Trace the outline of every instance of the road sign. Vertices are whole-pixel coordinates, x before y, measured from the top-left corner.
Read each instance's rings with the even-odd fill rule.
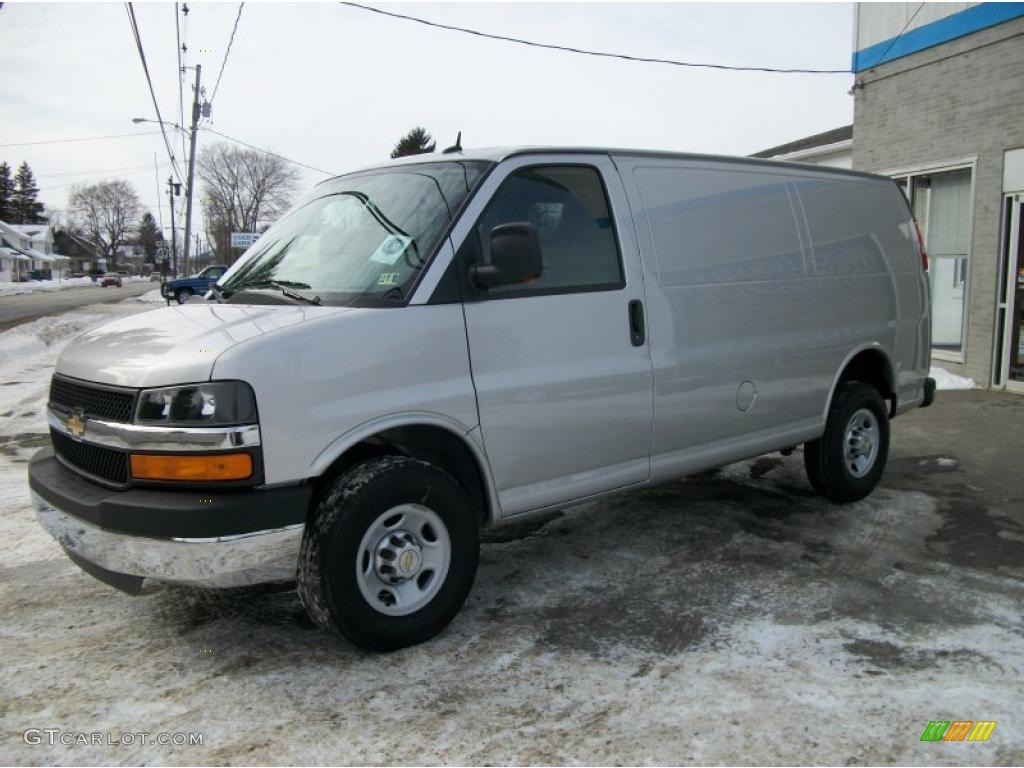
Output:
[[[261,236],[257,233],[241,233],[231,232],[231,248],[248,248]]]

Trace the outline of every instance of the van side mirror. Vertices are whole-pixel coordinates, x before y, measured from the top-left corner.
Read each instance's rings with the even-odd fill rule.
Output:
[[[470,274],[472,281],[478,288],[485,289],[498,286],[522,283],[539,277],[543,272],[543,264],[538,236],[535,226],[529,222],[514,222],[495,226],[491,232],[490,249],[491,264],[476,264],[471,267]]]

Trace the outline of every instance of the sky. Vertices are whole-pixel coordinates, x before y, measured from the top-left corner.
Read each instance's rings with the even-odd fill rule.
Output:
[[[602,59],[484,39],[381,16],[339,4],[246,2],[207,127],[334,174],[385,160],[399,137],[416,124],[426,127],[445,148],[461,129],[463,147],[535,144],[611,146],[742,155],[852,122],[851,76],[725,72]],[[170,172],[167,151],[155,124],[132,125],[132,117],[156,117],[123,3],[4,3],[0,9],[0,159],[15,167],[25,160],[33,167],[45,206],[64,210],[71,183],[121,177],[134,184],[144,205],[170,227],[165,185],[158,198],[156,172],[163,183]],[[749,66],[844,69],[850,65],[853,15],[852,4],[522,3],[377,3],[378,7],[443,23],[549,43],[644,56]],[[135,3],[134,8],[163,120],[177,123],[179,86],[174,3]],[[183,32],[187,65],[202,64],[202,81],[210,99],[238,10],[238,4],[192,2]],[[10,146],[5,145],[127,133],[139,135],[109,140]],[[302,169],[303,189],[328,176]],[[181,138],[171,131],[179,166],[186,171]],[[221,138],[200,130],[199,147]]]

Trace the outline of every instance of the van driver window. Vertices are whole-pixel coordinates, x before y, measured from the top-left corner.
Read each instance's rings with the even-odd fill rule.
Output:
[[[500,188],[477,223],[477,232],[485,263],[490,263],[490,234],[495,226],[515,222],[531,222],[537,229],[543,262],[543,274],[531,283],[493,287],[489,293],[496,298],[506,295],[524,295],[621,288],[623,284],[621,264],[604,188],[596,168],[581,166],[547,166],[524,169],[509,177]]]

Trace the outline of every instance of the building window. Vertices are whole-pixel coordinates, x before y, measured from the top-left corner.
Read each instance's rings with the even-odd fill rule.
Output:
[[[970,253],[972,168],[959,168],[904,176],[896,180],[908,198],[923,235],[929,258],[929,275],[932,303],[932,345],[934,350],[957,356],[962,356],[965,328],[968,270]]]

